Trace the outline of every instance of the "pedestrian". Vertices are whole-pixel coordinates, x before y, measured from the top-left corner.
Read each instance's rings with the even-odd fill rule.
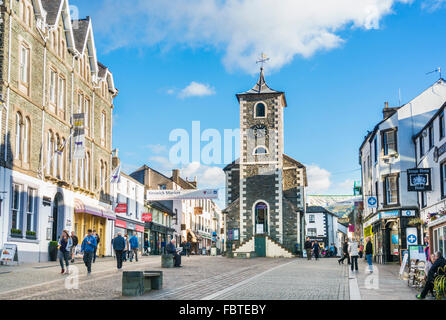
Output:
[[[99,234],[96,233],[96,230],[93,230],[93,235],[96,239],[97,246],[95,248],[93,258],[93,263],[95,263],[97,255],[97,248],[99,244],[100,240],[100,238]]]
[[[313,246],[313,251],[315,258],[315,260],[318,260],[319,256],[320,249],[320,245],[318,244],[317,240],[315,240]]]
[[[75,234],[73,230],[71,233],[72,244],[71,251],[71,263],[74,263],[75,259],[76,250],[78,243],[78,238]]]
[[[374,272],[373,271],[372,259],[373,257],[373,248],[371,240],[372,239],[368,236],[366,239],[366,244],[365,253],[367,261],[369,268],[370,273]]]
[[[338,260],[338,264],[344,264],[344,261],[347,257],[348,263],[349,264],[350,264],[350,260],[348,250],[348,239],[345,239],[345,241],[342,248],[343,256],[342,258]]]
[[[434,281],[439,268],[444,268],[446,265],[446,261],[444,257],[443,258],[442,253],[441,251],[437,251],[434,258],[435,260],[432,266],[429,271],[426,282],[425,286],[422,291],[422,292],[415,297],[418,299],[425,299],[429,291],[433,292],[434,285]]]
[[[88,229],[87,234],[82,243],[81,249],[81,253],[83,253],[83,260],[87,268],[88,274],[89,276],[91,273],[91,267],[93,256],[95,249],[97,246],[96,239],[92,234],[92,230]]]
[[[336,245],[334,245],[334,256],[337,257],[338,255],[338,249]]]
[[[65,262],[66,270],[66,274],[69,274],[69,262],[72,244],[72,240],[69,235],[67,230],[63,230],[62,234],[59,239],[58,246],[59,249],[58,254],[60,264],[61,268],[61,274],[65,273],[64,261]]]
[[[128,258],[129,250],[129,244],[128,235],[127,232],[124,236],[125,243],[125,247],[123,253],[123,261],[126,262]]]
[[[312,254],[312,244],[309,237],[307,237],[305,242],[304,245],[304,250],[306,251],[307,259],[307,260],[311,260]]]
[[[189,257],[191,252],[191,245],[190,241],[187,241],[186,244],[186,249],[187,257]]]
[[[166,249],[168,254],[172,254],[174,256],[175,264],[174,262],[174,267],[181,267],[181,257],[177,252],[175,245],[175,239],[172,239],[168,244]]]
[[[139,243],[136,234],[135,234],[130,238],[129,242],[130,246],[130,262],[134,261],[133,260],[133,257],[135,257],[135,262],[138,262],[138,255],[137,255],[139,247]]]
[[[144,243],[144,254],[147,255],[148,255],[149,251],[149,243],[148,238],[145,238]]]
[[[123,255],[124,250],[125,246],[125,240],[122,236],[121,232],[118,232],[117,236],[113,239],[113,248],[115,251],[117,263],[117,269],[120,270],[122,269]]]
[[[354,271],[358,272],[358,256],[359,258],[358,243],[354,240],[352,240],[348,247],[348,251],[350,258],[351,265],[351,269],[352,273]]]
[[[362,243],[359,245],[359,256],[362,260],[363,254],[364,247]]]
[[[333,243],[332,243],[329,250],[329,257],[335,256],[334,255],[334,250],[335,252],[334,245]]]

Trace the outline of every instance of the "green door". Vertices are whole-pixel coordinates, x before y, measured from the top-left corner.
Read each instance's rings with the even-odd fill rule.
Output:
[[[266,257],[266,238],[263,236],[256,236],[255,239],[255,251],[257,256],[260,257]]]

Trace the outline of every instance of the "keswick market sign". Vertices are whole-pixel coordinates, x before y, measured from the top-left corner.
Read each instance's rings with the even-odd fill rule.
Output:
[[[180,200],[203,199],[218,199],[218,189],[205,189],[203,190],[147,190],[147,200],[150,201],[175,200]]]

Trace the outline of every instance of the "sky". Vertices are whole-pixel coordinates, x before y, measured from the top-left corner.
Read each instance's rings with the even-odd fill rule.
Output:
[[[223,162],[208,164],[202,162],[172,163],[169,152],[176,142],[168,140],[173,130],[184,129],[192,136],[192,121],[200,121],[200,130],[215,129],[223,136],[224,129],[239,129],[239,107],[235,94],[251,89],[258,79],[259,66],[256,62],[263,51],[270,59],[265,65],[266,81],[271,88],[285,92],[288,105],[284,112],[285,153],[306,165],[309,184],[307,194],[352,194],[354,180],[360,180],[359,148],[365,136],[381,119],[385,100],[392,108],[408,102],[438,80],[438,74],[425,74],[439,67],[446,71],[446,0],[275,0],[94,0],[70,0],[73,11],[92,18],[98,59],[112,71],[119,94],[115,101],[113,135],[113,147],[118,149],[124,172],[130,173],[144,163],[170,176],[171,169],[180,167],[182,176],[192,179],[197,176],[200,188],[221,188],[220,195],[224,194]]]

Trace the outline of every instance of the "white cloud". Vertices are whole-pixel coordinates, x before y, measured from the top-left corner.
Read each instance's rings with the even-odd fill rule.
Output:
[[[155,154],[160,154],[164,153],[168,151],[167,147],[165,145],[157,144],[150,144],[152,145],[148,145],[145,147],[149,149]]]
[[[165,92],[169,95],[171,95],[175,94],[175,90],[173,89],[169,89]]]
[[[190,180],[197,176],[198,184],[201,188],[210,188],[225,187],[225,175],[222,169],[218,167],[212,166],[208,166],[201,164],[197,162],[191,162],[181,169],[181,176],[186,177]]]
[[[331,184],[331,180],[330,179],[331,173],[325,169],[323,169],[316,165],[312,164],[307,166],[308,187],[307,194],[318,194],[326,192],[330,188]]]
[[[192,81],[188,86],[181,90],[182,91],[178,94],[180,98],[184,98],[198,96],[198,97],[211,95],[215,94],[215,90],[212,88],[207,84],[198,83],[194,81]]]
[[[96,31],[108,38],[109,50],[131,45],[160,45],[162,50],[168,49],[174,46],[196,48],[213,48],[223,52],[223,62],[228,70],[241,69],[251,74],[259,70],[255,62],[261,52],[265,52],[271,59],[268,69],[278,69],[292,60],[295,56],[310,57],[317,51],[333,49],[341,45],[344,41],[339,35],[341,31],[353,28],[359,28],[367,30],[379,28],[381,19],[385,16],[393,13],[393,6],[397,3],[410,3],[414,0],[282,0],[278,1],[266,0],[142,0],[125,1],[118,0],[104,0],[104,6],[98,11],[94,22]]]
[[[424,0],[421,4],[421,8],[428,11],[429,12],[433,12],[437,10],[442,8],[442,7],[446,6],[446,0]]]

